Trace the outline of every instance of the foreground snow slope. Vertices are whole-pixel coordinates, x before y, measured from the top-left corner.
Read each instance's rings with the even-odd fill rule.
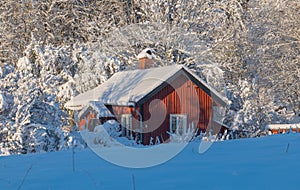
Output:
[[[119,167],[111,164],[103,160],[95,154],[90,149],[82,150],[75,150],[75,172],[73,171],[72,162],[72,151],[68,151],[31,155],[21,155],[4,157],[0,157],[0,189],[94,189],[134,189],[138,190],[143,189],[197,189],[299,189],[298,183],[300,176],[300,134],[271,136],[254,139],[248,139],[218,142],[214,143],[212,147],[204,154],[197,153],[199,143],[192,143],[181,153],[166,163],[155,167],[143,169],[131,169]],[[118,151],[114,147],[107,151]]]

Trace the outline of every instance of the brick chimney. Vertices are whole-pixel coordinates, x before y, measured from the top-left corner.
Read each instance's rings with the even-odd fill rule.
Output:
[[[138,54],[139,69],[146,69],[150,68],[154,66],[154,61],[155,55],[153,54],[153,50],[149,48],[144,49],[140,54]]]

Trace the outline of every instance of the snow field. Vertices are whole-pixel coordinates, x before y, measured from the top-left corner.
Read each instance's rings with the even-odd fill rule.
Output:
[[[298,179],[300,175],[300,134],[286,134],[252,139],[244,139],[228,141],[215,142],[209,150],[203,154],[198,153],[199,142],[190,143],[182,152],[172,159],[165,163],[158,166],[142,169],[132,169],[117,166],[105,161],[92,152],[90,149],[75,149],[74,154],[72,150],[40,154],[16,155],[0,157],[0,189],[96,189],[189,189],[297,189],[298,185]],[[114,151],[118,151],[118,147],[107,148],[107,153]]]

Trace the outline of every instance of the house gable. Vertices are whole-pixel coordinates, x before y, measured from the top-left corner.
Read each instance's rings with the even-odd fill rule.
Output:
[[[164,81],[158,86],[151,91],[141,99],[137,102],[135,102],[139,105],[142,105],[154,95],[168,85],[175,85],[177,84],[172,84],[180,75],[184,75],[196,85],[211,97],[219,104],[222,106],[226,106],[227,104],[227,99],[221,95],[211,87],[207,84],[199,77],[187,69],[186,67],[182,66],[182,68],[175,73],[169,78],[165,81]]]

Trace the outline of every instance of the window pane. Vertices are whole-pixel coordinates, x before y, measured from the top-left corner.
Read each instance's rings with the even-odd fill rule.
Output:
[[[132,134],[131,135],[132,131],[132,115],[130,114],[124,114],[121,116],[122,132],[122,136],[130,137]]]
[[[176,131],[177,126],[176,128],[177,125],[176,124],[177,120],[176,117],[172,117],[171,122],[172,120],[171,127],[172,131],[170,132],[175,133]]]
[[[186,133],[186,115],[176,114],[171,114],[170,117],[170,132],[173,133],[177,134],[178,135],[182,135]]]

